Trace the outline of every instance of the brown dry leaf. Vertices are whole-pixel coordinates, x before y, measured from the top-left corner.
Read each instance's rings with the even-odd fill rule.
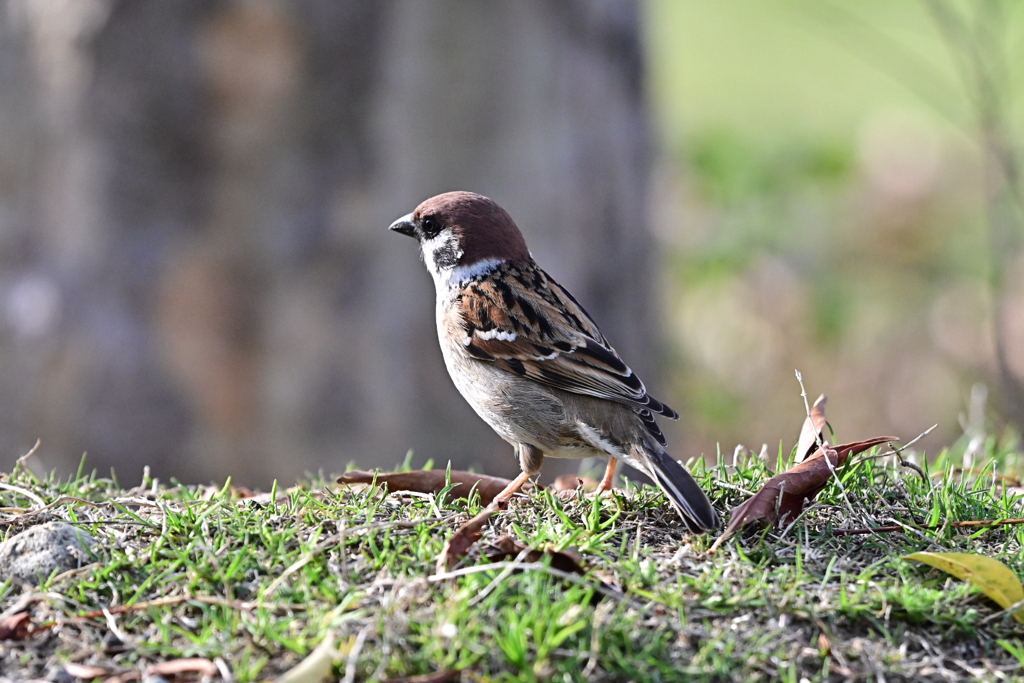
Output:
[[[485,509],[465,523],[449,538],[437,559],[436,569],[437,573],[451,570],[461,559],[465,557],[469,550],[479,539],[482,535],[484,527],[494,512],[492,509]]]
[[[173,677],[184,674],[194,673],[206,678],[211,678],[218,674],[218,668],[211,660],[200,658],[184,658],[154,664],[146,669],[146,676],[154,676]]]
[[[23,639],[30,635],[31,627],[31,621],[30,614],[26,612],[12,615],[0,620],[0,641],[5,640],[11,640],[18,641]]]
[[[90,680],[110,675],[111,670],[103,667],[73,663],[66,663],[63,668],[67,674],[75,678]]]
[[[587,572],[582,566],[580,558],[573,553],[566,551],[562,551],[529,549],[524,558],[525,562],[538,562],[545,556],[551,557],[550,566],[555,569],[568,573],[583,575]],[[485,551],[485,555],[493,562],[509,559],[515,559],[527,548],[507,534],[494,541]]]
[[[850,443],[831,448],[818,449],[808,459],[769,479],[759,492],[740,505],[733,509],[728,527],[710,549],[711,553],[737,531],[751,522],[761,521],[772,526],[798,515],[806,503],[814,498],[826,485],[834,470],[844,465],[850,455],[855,455],[877,445],[898,439],[894,437],[877,437],[865,441]]]
[[[801,430],[796,449],[796,462],[802,462],[816,451],[819,440],[824,438],[823,431],[827,423],[825,415],[825,405],[827,401],[826,395],[821,394],[811,407],[809,415],[805,420]]]
[[[406,677],[392,678],[386,679],[384,683],[452,683],[461,680],[462,670],[447,670],[426,674]]]
[[[550,567],[565,573],[583,575],[587,574],[580,557],[571,551],[562,551],[529,549],[523,558],[525,562],[539,562],[545,557],[550,557]],[[527,548],[507,533],[489,545],[483,553],[493,562],[517,558]],[[594,593],[590,604],[597,604],[605,595],[614,596],[621,596],[621,591],[607,581],[601,579],[599,589]]]
[[[377,484],[384,487],[388,492],[409,491],[424,493],[439,493],[446,485],[447,470],[433,469],[435,470],[418,470],[406,472],[377,473],[362,471],[352,471],[340,476],[336,482],[346,484],[371,484],[376,480]],[[512,482],[508,479],[472,473],[459,470],[451,470],[451,483],[456,484],[450,494],[456,498],[467,498],[475,484],[483,506],[489,505],[495,496]]]

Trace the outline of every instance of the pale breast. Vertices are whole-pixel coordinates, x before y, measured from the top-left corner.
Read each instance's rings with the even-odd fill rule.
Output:
[[[580,439],[575,425],[567,420],[562,403],[552,390],[528,379],[513,374],[490,363],[473,358],[466,351],[460,337],[461,326],[455,309],[445,310],[439,306],[437,322],[442,351],[446,366],[455,385],[476,413],[505,440],[511,443],[528,443],[538,447],[551,457],[587,457],[593,454]]]

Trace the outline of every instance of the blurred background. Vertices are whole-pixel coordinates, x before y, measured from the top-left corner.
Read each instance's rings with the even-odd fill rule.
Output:
[[[858,3],[667,0],[386,0],[4,0],[0,14],[0,471],[42,439],[34,466],[72,474],[87,451],[87,467],[134,485],[146,464],[157,475],[189,482],[290,483],[307,472],[394,466],[406,457],[507,476],[518,470],[511,451],[469,410],[448,379],[435,338],[432,285],[412,241],[387,233],[387,224],[433,193],[463,188],[491,196],[513,214],[540,264],[576,294],[652,392],[684,415],[665,427],[673,454],[680,459],[794,445],[805,412],[793,369],[801,370],[810,395],[829,394],[829,418],[843,441],[893,433],[908,440],[938,422],[921,447],[932,453],[982,429],[1011,441],[1024,425],[1024,265],[1019,162],[1024,119],[1024,7],[1014,1],[870,0]],[[578,463],[547,462],[544,479],[576,470]]]

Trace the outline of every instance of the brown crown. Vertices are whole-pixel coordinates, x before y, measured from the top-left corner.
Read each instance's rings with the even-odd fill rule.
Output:
[[[438,195],[424,201],[414,210],[413,219],[417,222],[425,218],[432,218],[440,223],[443,228],[451,228],[458,237],[463,254],[458,265],[470,265],[486,259],[501,259],[514,260],[529,259],[530,255],[525,240],[510,215],[494,201],[482,195],[463,191],[456,191]]]

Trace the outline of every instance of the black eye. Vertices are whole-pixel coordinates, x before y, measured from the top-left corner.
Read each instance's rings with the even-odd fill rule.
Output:
[[[440,232],[441,226],[439,222],[433,218],[428,217],[422,220],[422,229],[425,237],[432,238]]]

